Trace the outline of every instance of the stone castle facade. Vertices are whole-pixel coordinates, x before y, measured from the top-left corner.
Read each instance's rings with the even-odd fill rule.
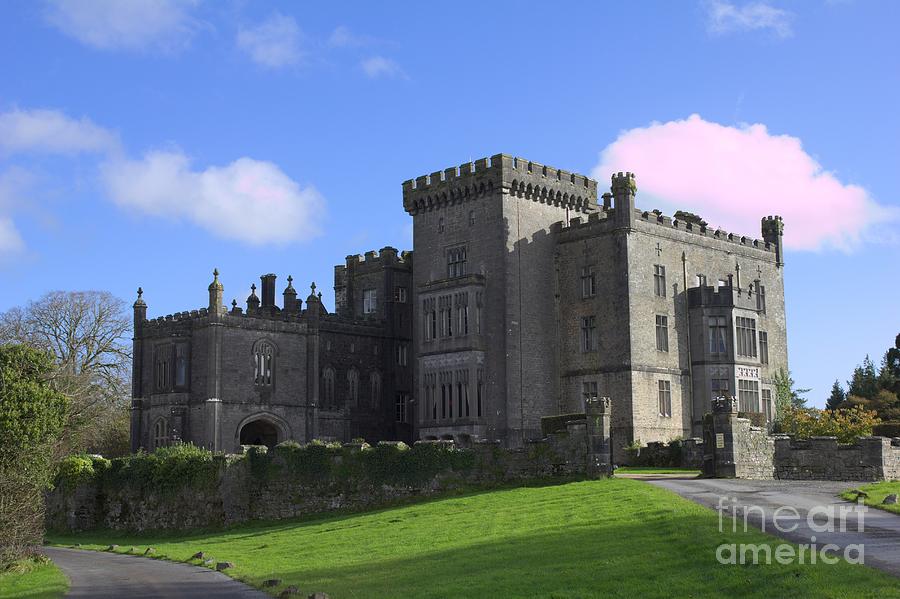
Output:
[[[584,176],[501,154],[403,182],[403,207],[413,217],[414,253],[388,248],[349,258],[335,269],[335,311],[329,314],[315,289],[303,303],[289,281],[280,308],[275,301],[275,275],[263,275],[261,300],[252,292],[245,307],[224,308],[222,284],[213,279],[207,308],[148,320],[143,300],[135,302],[132,447],[152,447],[179,439],[229,452],[244,444],[323,438],[499,440],[512,448],[540,435],[540,417],[582,411],[585,398],[611,397],[612,444],[617,457],[631,441],[663,441],[682,436],[699,436],[713,396],[736,395],[743,411],[774,415],[774,374],[787,366],[781,218],[762,218],[762,240],[711,229],[698,216],[678,212],[673,218],[635,208],[636,178],[630,173],[613,174],[611,189],[598,199],[596,182]]]

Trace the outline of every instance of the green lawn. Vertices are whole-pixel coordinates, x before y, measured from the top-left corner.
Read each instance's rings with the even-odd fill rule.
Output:
[[[879,482],[857,487],[857,489],[865,491],[870,497],[864,499],[864,503],[869,506],[900,514],[900,505],[897,504],[887,505],[882,504],[883,499],[890,494],[896,494],[900,495],[900,481],[895,481],[891,482]],[[842,498],[852,501],[856,501],[856,495],[852,491],[854,490],[849,490],[841,494]]]
[[[623,466],[615,470],[615,474],[682,474],[686,476],[699,476],[702,471],[695,469],[668,467],[649,467]]]
[[[103,548],[115,542],[124,550],[134,546],[141,552],[149,545],[170,559],[186,560],[197,550],[237,565],[229,574],[257,586],[267,578],[282,578],[283,586],[268,590],[276,594],[286,584],[296,585],[305,592],[326,591],[333,599],[358,598],[537,597],[562,599],[613,597],[900,597],[898,580],[875,570],[843,563],[835,565],[718,565],[714,552],[720,543],[779,543],[775,539],[755,531],[733,534],[719,533],[716,513],[646,483],[621,478],[545,487],[509,489],[441,499],[364,514],[345,515],[308,521],[247,525],[224,531],[187,535],[131,535],[109,532],[50,538],[63,546],[81,542],[87,548]]]
[[[41,562],[30,561],[21,563],[11,570],[0,574],[0,599],[54,599],[63,596],[68,587],[68,581],[63,572],[51,562],[42,560]]]

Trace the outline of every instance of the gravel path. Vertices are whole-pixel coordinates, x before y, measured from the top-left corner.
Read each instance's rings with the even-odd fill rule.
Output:
[[[864,545],[864,563],[900,577],[900,515],[873,508],[866,508],[861,524],[858,513],[848,511],[856,506],[839,498],[838,494],[847,489],[857,487],[860,483],[821,481],[785,481],[781,480],[759,481],[731,479],[648,478],[646,482],[672,491],[686,498],[716,510],[725,505],[724,524],[730,531],[735,513],[740,531],[746,516],[750,524],[767,532],[797,543],[814,543],[820,548],[827,544],[834,544],[843,549],[849,545]],[[838,516],[842,507],[845,511],[845,530],[840,530],[840,525],[828,526],[829,530],[820,530],[829,517],[824,512],[829,509]],[[781,507],[779,524],[782,529],[788,529],[796,525],[796,530],[782,533],[775,525],[774,516]],[[788,519],[793,515],[787,507],[797,509],[800,518],[793,520]],[[814,517],[811,525],[808,519],[811,510]],[[839,517],[830,522],[839,523]]]
[[[70,592],[65,596],[73,598],[122,599],[168,598],[177,599],[202,599],[214,597],[220,599],[270,599],[269,595],[256,590],[221,573],[195,566],[128,555],[53,547],[44,547],[44,551],[65,573],[70,581]]]

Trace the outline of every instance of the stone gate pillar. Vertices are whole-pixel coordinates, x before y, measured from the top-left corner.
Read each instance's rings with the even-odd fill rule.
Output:
[[[725,478],[735,478],[736,472],[734,421],[738,415],[738,403],[735,397],[719,397],[712,400],[712,413],[707,415],[704,419],[704,455],[703,474],[708,477]]]
[[[591,397],[585,399],[585,407],[587,430],[587,477],[592,478],[601,478],[610,476],[612,472],[612,462],[610,432],[611,405],[609,397]]]

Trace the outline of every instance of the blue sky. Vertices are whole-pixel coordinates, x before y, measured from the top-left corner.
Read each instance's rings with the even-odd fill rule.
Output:
[[[466,2],[429,6],[424,3],[280,3],[81,0],[77,2],[5,2],[0,15],[0,311],[55,289],[106,289],[130,302],[141,284],[152,316],[203,306],[213,267],[219,267],[227,299],[243,302],[261,273],[276,272],[281,289],[289,273],[303,286],[314,279],[331,298],[332,270],[346,255],[387,246],[410,248],[412,223],[402,210],[400,184],[407,179],[501,151],[607,180],[605,170],[635,156],[639,206],[692,209],[730,230],[759,237],[759,216],[784,213],[788,238],[786,281],[791,370],[815,404],[822,405],[834,378],[845,380],[867,352],[879,359],[899,331],[900,168],[900,3],[837,1],[574,3]],[[654,180],[644,157],[660,155],[662,137],[677,131],[684,186]]]

